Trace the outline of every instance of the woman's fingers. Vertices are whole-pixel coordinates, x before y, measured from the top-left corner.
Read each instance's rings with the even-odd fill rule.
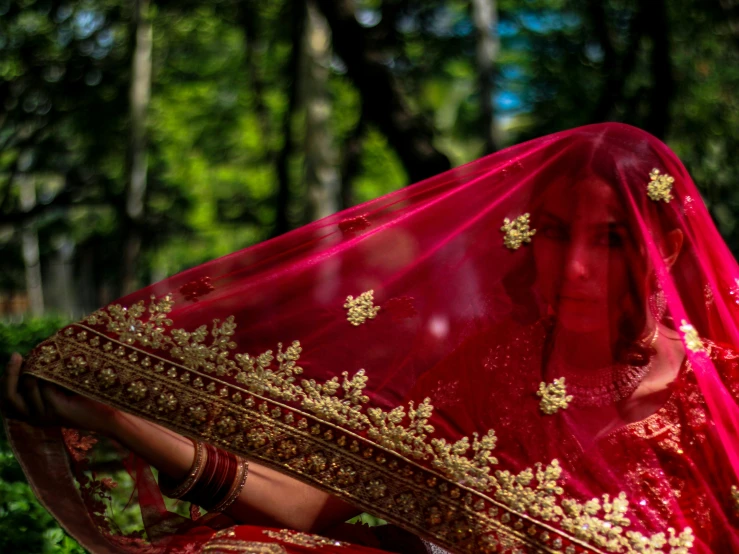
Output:
[[[44,420],[47,415],[47,407],[41,395],[39,380],[34,376],[26,374],[21,374],[19,382],[21,386],[22,394],[27,407],[31,413],[31,417],[35,419]]]
[[[26,403],[19,390],[19,381],[21,372],[22,358],[18,353],[13,353],[3,376],[3,387],[1,393],[3,398],[3,402],[7,404],[16,415],[27,418],[31,415]]]

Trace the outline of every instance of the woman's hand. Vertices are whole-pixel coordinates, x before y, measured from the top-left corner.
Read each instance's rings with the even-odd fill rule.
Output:
[[[116,409],[67,390],[53,383],[42,380],[22,372],[23,360],[19,354],[14,353],[0,379],[0,404],[7,415],[12,418],[19,419],[36,426],[62,426],[99,432],[103,434],[110,434]]]

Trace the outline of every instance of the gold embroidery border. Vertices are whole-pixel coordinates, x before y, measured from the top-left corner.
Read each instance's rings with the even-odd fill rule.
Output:
[[[202,551],[203,553],[216,554],[223,552],[235,552],[245,554],[287,554],[287,550],[279,544],[239,540],[211,540],[204,544]]]
[[[498,552],[497,548],[508,544],[532,547],[538,552],[550,554],[606,553],[598,548],[546,523],[514,510],[486,495],[450,480],[443,476],[342,427],[319,419],[292,406],[261,396],[211,375],[200,372],[113,338],[83,324],[75,323],[64,330],[74,329],[68,336],[58,333],[37,348],[27,362],[29,373],[56,383],[83,395],[164,424],[183,435],[205,440],[217,446],[293,475],[310,484],[340,497],[411,532],[458,552]],[[181,417],[163,417],[153,400],[138,407],[120,402],[114,392],[124,393],[126,386],[135,381],[145,381],[149,390],[174,390],[192,397],[186,405],[179,405],[173,412]],[[128,359],[133,352],[172,367],[229,389],[228,395],[222,399],[215,391],[211,393],[145,369]],[[184,408],[206,402],[213,416],[207,429],[186,423]],[[216,422],[223,416],[235,416],[242,424],[240,432],[230,434],[230,440],[216,435]],[[110,365],[116,366],[119,382],[103,391],[91,373]],[[86,341],[73,338],[80,332],[90,333],[116,346],[109,353],[90,345]],[[67,369],[73,357],[83,355],[90,364],[84,373],[76,376],[58,370]],[[255,401],[254,408],[230,402],[229,398],[236,392]],[[46,364],[41,363],[43,347],[52,345],[57,355],[55,360]],[[412,495],[413,506],[406,510],[396,502],[404,493]],[[310,472],[309,461],[323,458],[324,470]],[[291,414],[293,420],[306,420],[303,429],[285,421]],[[245,445],[244,436],[253,433],[255,439],[251,445]],[[339,442],[341,435],[351,440],[352,445],[342,446]],[[341,468],[351,467],[350,472],[342,475]],[[124,349],[124,355],[114,354],[120,348]],[[274,409],[279,409],[280,415],[273,417]],[[361,445],[352,450],[354,443]]]

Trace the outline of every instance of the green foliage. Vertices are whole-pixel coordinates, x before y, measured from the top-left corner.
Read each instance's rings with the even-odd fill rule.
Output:
[[[371,527],[376,526],[385,525],[388,523],[382,519],[372,515],[368,513],[363,513],[351,519],[346,523],[357,524],[361,524],[366,525]]]
[[[64,326],[67,322],[64,318],[56,316],[51,317],[37,318],[31,318],[19,323],[0,322],[0,360],[4,364],[13,352],[17,352],[24,355],[40,342],[45,339]]]
[[[15,552],[69,554],[83,554],[84,550],[60,528],[54,519],[39,502],[26,482],[23,472],[15,459],[0,426],[0,552]],[[60,318],[39,318],[25,321],[19,324],[0,323],[0,362],[4,365],[13,352],[27,353],[31,348],[63,326],[65,322]]]

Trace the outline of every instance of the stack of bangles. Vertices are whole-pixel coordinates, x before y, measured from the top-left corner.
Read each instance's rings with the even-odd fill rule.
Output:
[[[245,484],[248,473],[248,462],[232,454],[202,442],[191,439],[195,447],[195,455],[193,463],[186,477],[179,484],[160,472],[159,487],[163,494],[170,498],[184,500],[201,507],[210,512],[222,512],[232,504],[238,497]]]

